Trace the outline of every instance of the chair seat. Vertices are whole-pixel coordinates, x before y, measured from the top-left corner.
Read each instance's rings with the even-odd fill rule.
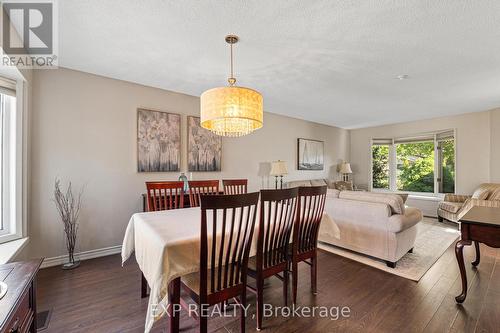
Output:
[[[250,257],[248,263],[248,268],[249,270],[256,271],[257,269],[257,256],[252,256],[254,257]]]
[[[257,256],[252,256],[254,257],[250,257],[248,263],[248,269],[254,271],[258,270],[257,269]],[[290,245],[288,248],[288,252],[287,257],[291,257],[292,253],[292,248]],[[281,250],[274,250],[277,251],[283,251]]]
[[[450,202],[444,201],[439,203],[439,208],[450,213],[454,214],[458,212],[462,207],[463,205],[463,203],[455,202]]]
[[[199,271],[197,271],[181,277],[181,281],[190,289],[197,294],[199,294],[200,290],[200,275]],[[207,280],[207,290],[208,294],[211,294],[211,290],[210,286],[211,280],[211,269],[208,269]],[[216,274],[215,284],[215,288],[217,288],[218,280],[218,275],[216,270],[215,275]],[[222,269],[222,275],[224,274],[225,270],[225,266],[223,266]],[[221,286],[222,288],[222,284],[224,281],[224,277],[222,276]],[[234,269],[236,272],[236,267]],[[229,270],[229,274],[230,274],[230,268]],[[228,278],[227,278],[229,281],[229,275]],[[215,269],[217,270],[218,268]]]

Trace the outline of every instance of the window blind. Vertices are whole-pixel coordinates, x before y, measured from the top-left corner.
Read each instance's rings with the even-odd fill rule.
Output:
[[[454,130],[447,130],[449,131],[444,131],[436,134],[436,137],[437,141],[453,140],[455,135]]]
[[[416,143],[421,142],[434,141],[434,136],[432,135],[423,135],[425,136],[421,136],[409,137],[393,139],[395,144]]]
[[[372,145],[392,145],[393,143],[393,139],[378,138],[374,138],[373,140],[372,138]]]

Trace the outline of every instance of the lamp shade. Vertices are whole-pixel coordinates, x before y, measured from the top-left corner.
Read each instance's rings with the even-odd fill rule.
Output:
[[[260,93],[252,89],[235,86],[213,88],[202,93],[200,100],[201,104],[201,116],[200,123],[202,127],[211,131],[220,136],[236,137],[246,135],[262,127],[263,125],[263,99]]]
[[[341,165],[339,172],[343,174],[352,174],[352,170],[350,164],[351,163],[343,162]]]
[[[273,176],[280,176],[288,174],[287,169],[286,163],[287,162],[278,160],[271,163],[271,168],[270,175]]]

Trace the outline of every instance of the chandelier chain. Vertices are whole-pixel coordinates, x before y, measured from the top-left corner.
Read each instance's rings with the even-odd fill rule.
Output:
[[[230,86],[234,86],[236,82],[236,78],[234,77],[233,70],[233,43],[230,43],[230,78],[229,76],[228,81],[230,85]]]

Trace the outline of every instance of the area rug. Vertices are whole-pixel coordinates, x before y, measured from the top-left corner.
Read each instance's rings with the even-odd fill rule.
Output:
[[[408,253],[397,262],[396,268],[388,268],[385,261],[320,242],[318,247],[326,251],[348,258],[373,267],[414,281],[419,281],[422,277],[434,264],[439,259],[452,243],[456,241],[460,235],[457,224],[449,223],[442,223],[433,218],[426,218],[419,224],[415,243],[413,253]]]

